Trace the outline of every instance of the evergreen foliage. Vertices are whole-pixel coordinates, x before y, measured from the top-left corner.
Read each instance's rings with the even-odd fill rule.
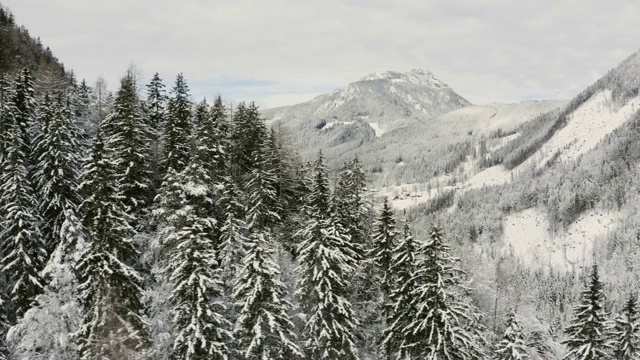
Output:
[[[0,178],[0,192],[2,196],[2,205],[1,210],[3,215],[2,226],[0,233],[2,256],[0,261],[1,271],[7,278],[7,292],[10,303],[5,305],[7,320],[11,323],[22,317],[31,306],[36,296],[42,292],[44,285],[40,273],[45,265],[47,256],[39,226],[41,220],[36,211],[37,204],[29,175],[28,159],[25,150],[29,148],[24,144],[22,134],[22,127],[18,119],[8,114],[2,119],[9,122],[7,138],[12,140],[7,142],[2,167],[2,174]]]
[[[149,168],[152,178],[151,191],[154,195],[160,186],[162,181],[162,175],[160,170],[162,162],[163,149],[162,136],[162,131],[164,127],[167,113],[167,97],[164,89],[165,87],[158,73],[155,73],[151,81],[147,86],[146,113],[146,122],[149,132],[149,142],[148,146],[150,151]]]
[[[610,350],[610,344],[607,332],[607,315],[604,309],[604,299],[603,284],[600,280],[597,265],[593,265],[589,281],[582,292],[580,302],[574,309],[574,318],[570,324],[566,327],[565,332],[567,338],[562,342],[567,346],[568,351],[563,358],[565,360],[582,359],[580,360],[591,360],[607,358]]]
[[[105,134],[110,144],[113,160],[117,165],[117,169],[125,210],[132,218],[132,222],[135,222],[135,218],[140,216],[141,212],[150,201],[150,195],[149,190],[151,185],[152,177],[148,168],[150,155],[148,151],[149,131],[142,113],[142,108],[138,96],[134,77],[130,72],[122,80],[114,101],[114,112],[107,116],[104,126]]]
[[[505,329],[502,339],[497,345],[494,358],[498,360],[520,360],[529,359],[524,335],[520,324],[514,312],[510,312],[507,317]]]
[[[79,331],[81,356],[85,359],[106,358],[123,358],[140,356],[144,353],[147,342],[147,328],[143,317],[142,292],[142,278],[130,264],[134,264],[138,254],[132,240],[133,230],[129,224],[130,218],[124,210],[122,195],[119,185],[118,163],[113,161],[113,156],[101,130],[97,135],[91,159],[84,167],[84,180],[81,186],[89,196],[80,206],[84,215],[84,224],[90,238],[90,247],[82,253],[76,269],[81,276],[79,289],[81,293],[83,312],[82,326]]]
[[[294,326],[287,313],[291,306],[284,298],[286,290],[285,285],[279,280],[280,272],[279,266],[272,260],[273,252],[264,233],[253,232],[251,237],[247,254],[243,262],[244,266],[237,280],[234,295],[239,312],[239,317],[236,322],[234,334],[239,346],[239,350],[242,359],[253,360],[271,359],[278,360],[286,360],[298,358],[303,356],[295,342]]]
[[[75,125],[69,102],[59,96],[57,103],[53,103],[47,94],[42,104],[39,121],[43,129],[34,140],[34,153],[38,155],[34,173],[34,181],[39,200],[38,205],[38,212],[43,218],[41,229],[48,254],[51,254],[58,244],[61,227],[66,219],[65,214],[65,209],[78,209],[81,201],[78,191],[78,180],[80,176],[80,166],[81,130]]]
[[[347,297],[349,286],[348,275],[353,272],[355,264],[354,254],[349,245],[349,237],[330,211],[330,195],[326,169],[321,152],[313,167],[315,171],[313,192],[309,195],[306,210],[308,217],[305,228],[300,231],[299,260],[300,283],[298,289],[302,307],[307,316],[302,333],[304,350],[308,359],[316,360],[325,359],[360,359],[355,344],[354,332],[358,323]]]
[[[82,313],[78,291],[78,282],[75,272],[75,266],[81,253],[86,249],[88,245],[82,224],[72,209],[66,209],[64,213],[64,220],[60,228],[58,244],[42,273],[47,282],[44,292],[36,297],[35,305],[11,328],[7,337],[14,354],[20,358],[36,359],[40,358],[49,359],[72,360],[78,358],[76,333],[81,325]]]
[[[637,295],[632,292],[629,295],[620,315],[616,318],[612,336],[613,346],[613,354],[615,359],[626,360],[631,360],[640,359],[640,325],[638,313]]]
[[[246,213],[246,207],[243,203],[242,194],[229,177],[226,177],[223,186],[223,192],[218,202],[217,207],[221,210],[219,248],[220,265],[223,273],[222,278],[226,290],[229,294],[242,267],[242,262],[245,256],[248,244],[248,236],[247,238],[248,227],[245,221]]]
[[[189,96],[189,89],[183,75],[179,74],[176,79],[176,82],[171,91],[171,96],[168,102],[167,115],[164,127],[163,141],[165,148],[165,158],[164,169],[165,173],[171,170],[178,172],[182,171],[188,165],[191,151],[190,141],[192,128],[192,116],[191,109],[192,105]]]
[[[386,354],[396,354],[396,358],[401,359],[405,359],[408,355],[407,349],[400,346],[403,342],[403,331],[413,320],[416,310],[412,303],[412,298],[417,285],[413,276],[416,270],[416,254],[418,245],[414,239],[409,226],[406,222],[403,231],[403,235],[402,239],[393,250],[391,261],[389,268],[391,275],[391,285],[389,298],[390,318],[384,331],[384,336],[381,345]]]
[[[416,311],[412,321],[405,328],[403,332],[405,342],[403,346],[414,356],[421,359],[476,359],[483,358],[483,350],[484,340],[481,334],[483,329],[480,320],[480,316],[470,304],[463,298],[465,289],[461,283],[464,272],[455,265],[460,261],[449,254],[450,248],[445,242],[439,228],[433,227],[430,240],[421,245],[419,252],[422,256],[417,262],[414,277],[417,285],[413,292],[413,298],[411,304]]]

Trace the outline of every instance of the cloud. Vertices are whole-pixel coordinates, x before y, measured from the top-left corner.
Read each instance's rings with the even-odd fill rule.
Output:
[[[133,60],[147,77],[159,71],[169,88],[176,73],[184,72],[195,97],[220,95],[236,100],[254,100],[265,107],[294,103],[337,88],[378,70],[406,70],[417,67],[427,68],[473,103],[518,101],[536,96],[544,98],[571,97],[637,49],[640,25],[634,15],[640,13],[638,1],[544,0],[533,2],[498,0],[466,2],[413,0],[400,3],[380,0],[319,1],[274,0],[270,1],[228,0],[156,0],[152,2],[139,0],[88,1],[84,0],[3,0],[33,36],[38,36],[70,68],[91,81],[102,74],[110,84],[116,84]]]

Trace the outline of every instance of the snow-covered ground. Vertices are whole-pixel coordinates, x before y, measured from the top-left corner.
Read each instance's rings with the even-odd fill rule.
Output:
[[[538,169],[543,168],[547,162],[559,153],[558,161],[568,161],[575,160],[581,155],[592,149],[607,135],[626,122],[640,107],[640,98],[634,98],[615,112],[610,90],[605,90],[596,94],[577,109],[570,115],[567,125],[555,133],[553,137],[532,156],[517,168],[517,172],[534,167]]]
[[[325,129],[330,129],[336,126],[337,125],[350,125],[354,123],[353,121],[340,121],[336,122],[329,122],[322,128]]]
[[[498,165],[483,170],[475,175],[465,182],[458,186],[459,189],[464,191],[474,189],[478,189],[486,186],[486,187],[502,185],[509,182],[512,179],[511,172],[507,171],[502,165]]]
[[[368,122],[369,126],[373,129],[377,138],[381,137],[385,132],[385,130],[381,128],[379,124],[375,122]]]
[[[532,208],[516,214],[509,215],[504,221],[503,253],[507,254],[511,253],[521,260],[529,268],[560,271],[569,271],[573,268],[590,265],[595,241],[601,238],[617,224],[619,213],[603,212],[594,210],[584,214],[565,231],[561,232],[553,230],[545,214],[538,209]]]

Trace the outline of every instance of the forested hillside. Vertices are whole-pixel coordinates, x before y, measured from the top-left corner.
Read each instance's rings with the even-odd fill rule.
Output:
[[[382,73],[355,83],[385,96],[392,83],[406,95],[428,87],[443,103],[418,119],[386,119],[400,126],[385,134],[364,119],[358,124],[318,123],[312,132],[266,120],[251,99],[228,109],[222,98],[194,99],[182,73],[169,83],[156,74],[145,84],[130,70],[112,93],[100,82],[93,88],[67,74],[50,53],[16,26],[7,9],[0,13],[4,29],[0,92],[0,359],[279,359],[344,360],[395,359],[634,359],[640,357],[640,328],[637,299],[640,234],[638,218],[640,145],[639,54],[635,54],[570,102],[546,101],[472,106],[429,73]],[[367,127],[371,142],[340,147],[323,145],[334,127],[347,129]],[[364,96],[345,100],[347,112],[384,105],[382,98]],[[293,141],[317,133],[321,135],[311,143]]]

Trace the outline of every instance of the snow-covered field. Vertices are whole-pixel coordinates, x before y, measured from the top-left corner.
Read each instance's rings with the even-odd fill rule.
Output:
[[[544,213],[538,209],[532,208],[507,217],[504,221],[503,251],[514,255],[530,268],[547,270],[552,269],[556,271],[569,271],[573,268],[590,265],[595,241],[601,238],[617,224],[619,213],[603,212],[594,210],[584,214],[564,232],[554,231]]]

